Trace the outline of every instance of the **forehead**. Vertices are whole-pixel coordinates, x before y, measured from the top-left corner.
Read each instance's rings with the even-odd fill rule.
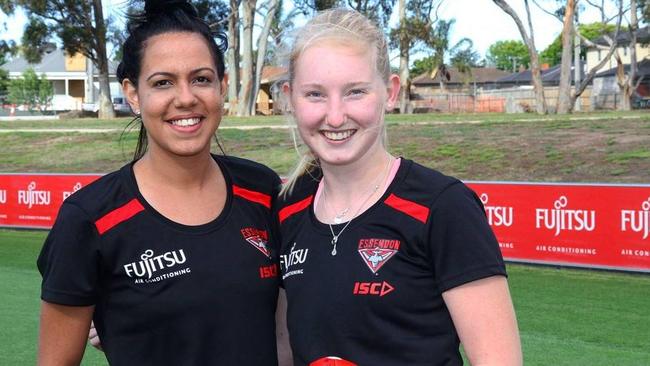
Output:
[[[170,71],[187,67],[197,68],[198,67],[214,67],[214,63],[206,40],[199,34],[191,32],[167,32],[149,38],[144,46],[141,68],[142,72],[163,70]]]
[[[297,58],[295,64],[296,77],[301,79],[308,78],[310,79],[327,77],[328,78],[333,78],[340,75],[343,79],[351,77],[357,78],[361,77],[366,78],[372,77],[377,74],[376,69],[375,55],[371,52],[371,48],[366,45],[351,43],[334,42],[328,41],[310,45],[304,49]]]

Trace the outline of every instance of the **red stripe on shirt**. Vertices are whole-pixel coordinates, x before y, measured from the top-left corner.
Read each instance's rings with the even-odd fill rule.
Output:
[[[261,204],[266,207],[270,209],[271,207],[271,196],[260,192],[250,190],[234,185],[233,186],[233,194],[240,197],[253,202]]]
[[[117,225],[129,219],[138,213],[144,210],[144,208],[138,200],[134,198],[126,204],[110,212],[99,219],[94,223],[100,235],[104,234],[106,232]]]
[[[427,219],[429,215],[429,208],[414,202],[398,197],[392,194],[383,202],[391,207],[412,217],[422,222],[422,223],[426,223]]]
[[[313,198],[313,195],[300,201],[290,205],[280,210],[278,214],[280,223],[290,216],[299,212],[306,208],[310,205]]]

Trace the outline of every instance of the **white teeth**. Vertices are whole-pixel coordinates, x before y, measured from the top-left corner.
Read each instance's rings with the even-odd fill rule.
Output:
[[[176,126],[184,126],[182,127],[192,126],[197,124],[200,122],[200,118],[196,117],[198,118],[191,118],[175,120],[172,120],[171,123]]]
[[[344,140],[348,138],[353,135],[355,131],[353,130],[346,130],[344,131],[340,131],[336,132],[330,131],[322,131],[323,135],[328,139],[337,141]]]

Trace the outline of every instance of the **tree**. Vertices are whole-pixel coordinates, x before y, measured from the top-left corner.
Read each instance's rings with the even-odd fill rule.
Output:
[[[450,78],[450,74],[448,70],[448,66],[446,61],[448,53],[453,54],[464,47],[472,48],[472,41],[467,38],[463,38],[451,47],[450,44],[451,29],[456,20],[447,20],[440,19],[432,29],[426,43],[428,47],[432,50],[432,56],[433,66],[430,70],[432,79],[438,74],[441,91],[445,89],[445,84]]]
[[[7,55],[14,55],[17,49],[15,42],[11,41],[8,42],[0,39],[0,67],[7,62]],[[0,105],[3,105],[3,100],[6,96],[9,83],[8,73],[5,69],[0,68]]]
[[[632,106],[632,100],[640,83],[643,78],[637,78],[638,68],[636,50],[638,25],[637,2],[636,0],[630,0],[630,19],[628,29],[630,37],[630,42],[629,46],[630,52],[630,63],[629,72],[626,76],[623,62],[618,52],[615,53],[615,57],[617,62],[617,82],[622,92],[623,96],[621,105],[619,108],[623,110],[630,110]]]
[[[47,80],[44,74],[40,78],[32,68],[29,68],[22,73],[21,77],[10,81],[8,89],[8,99],[10,103],[21,105],[26,105],[30,112],[37,108],[43,113],[51,103],[53,96],[53,87],[51,82]]]
[[[400,66],[398,71],[400,76],[400,113],[406,113],[409,104],[410,74],[408,66],[410,55],[415,45],[426,41],[431,33],[431,27],[437,20],[437,10],[444,0],[413,0],[407,3],[406,0],[398,0],[399,25],[389,31],[390,47],[399,49]],[[433,11],[434,19],[430,18]]]
[[[563,25],[562,38],[562,50],[559,92],[556,111],[560,114],[571,112],[575,107],[576,101],[584,91],[595,75],[609,60],[616,50],[618,34],[621,27],[621,21],[624,13],[622,0],[616,0],[618,10],[615,16],[609,17],[606,13],[605,0],[601,0],[600,4],[595,1],[585,1],[591,6],[597,8],[600,13],[602,28],[607,29],[610,20],[617,18],[617,22],[613,38],[608,35],[603,36],[610,45],[605,46],[594,43],[580,32],[580,27],[574,26],[574,20],[577,24],[577,4],[579,0],[570,0],[554,12],[550,12],[540,7],[544,11],[562,21]],[[575,73],[575,87],[572,91],[570,80],[572,57],[577,56],[576,52],[572,52],[572,38],[577,44],[580,40],[589,46],[607,50],[606,56],[586,74],[584,79],[580,82],[578,77],[580,73],[577,67]],[[587,27],[588,32],[593,36],[598,27]],[[580,64],[577,58],[573,64]],[[575,48],[580,49],[579,44]]]
[[[434,67],[434,61],[433,56],[428,56],[414,61],[412,66],[409,70],[409,73],[412,75],[418,76],[426,72],[430,72]]]
[[[543,86],[542,82],[538,52],[535,46],[531,15],[528,0],[524,0],[525,9],[528,21],[528,32],[517,14],[504,0],[493,0],[493,2],[503,10],[507,14],[511,17],[517,26],[523,40],[527,47],[530,58],[530,65],[532,82],[535,93],[536,105],[535,107],[538,114],[545,114],[547,110]]]
[[[570,78],[571,74],[571,64],[572,46],[574,34],[574,15],[576,8],[576,0],[567,0],[564,13],[562,36],[562,49],[561,68],[556,109],[557,114],[567,114],[573,107],[569,104],[571,101],[571,82]],[[579,72],[576,64],[575,72]]]
[[[57,0],[19,0],[15,1],[5,0],[0,0],[0,7],[6,14],[12,14],[16,7],[22,7],[27,13],[29,20],[24,33],[22,41],[27,60],[31,62],[38,62],[41,57],[41,48],[54,34],[62,41],[65,51],[69,54],[81,53],[89,59],[98,70],[100,90],[99,103],[99,118],[111,118],[115,116],[111,100],[108,73],[108,61],[106,49],[106,29],[101,0],[85,0],[81,1]]]
[[[581,24],[578,25],[578,30],[581,35],[587,39],[592,41],[606,34],[615,32],[616,25],[612,24],[606,24],[599,22],[593,22],[595,23]],[[543,63],[547,63],[551,66],[557,65],[561,62],[562,46],[562,34],[559,34],[550,45],[540,53],[540,58]],[[586,47],[582,46],[581,48],[580,57],[583,58],[586,56]]]
[[[486,56],[487,62],[492,65],[501,70],[516,72],[517,65],[522,65],[526,68],[528,68],[530,64],[530,58],[527,46],[522,41],[516,40],[506,40],[493,43],[488,49]]]

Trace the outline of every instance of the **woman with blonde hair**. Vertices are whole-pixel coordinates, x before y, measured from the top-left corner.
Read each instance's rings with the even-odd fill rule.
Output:
[[[406,159],[391,155],[387,148],[384,113],[393,109],[399,93],[399,77],[391,73],[385,36],[370,20],[353,10],[335,9],[319,13],[297,33],[288,56],[289,80],[283,86],[299,136],[305,147],[304,155],[280,195],[277,212],[281,237],[280,258],[282,278],[288,301],[287,318],[295,365],[355,364],[362,365],[460,365],[463,361],[458,347],[461,343],[472,365],[520,365],[522,361],[517,324],[508,288],[504,263],[496,240],[486,220],[480,199],[460,181]]]

